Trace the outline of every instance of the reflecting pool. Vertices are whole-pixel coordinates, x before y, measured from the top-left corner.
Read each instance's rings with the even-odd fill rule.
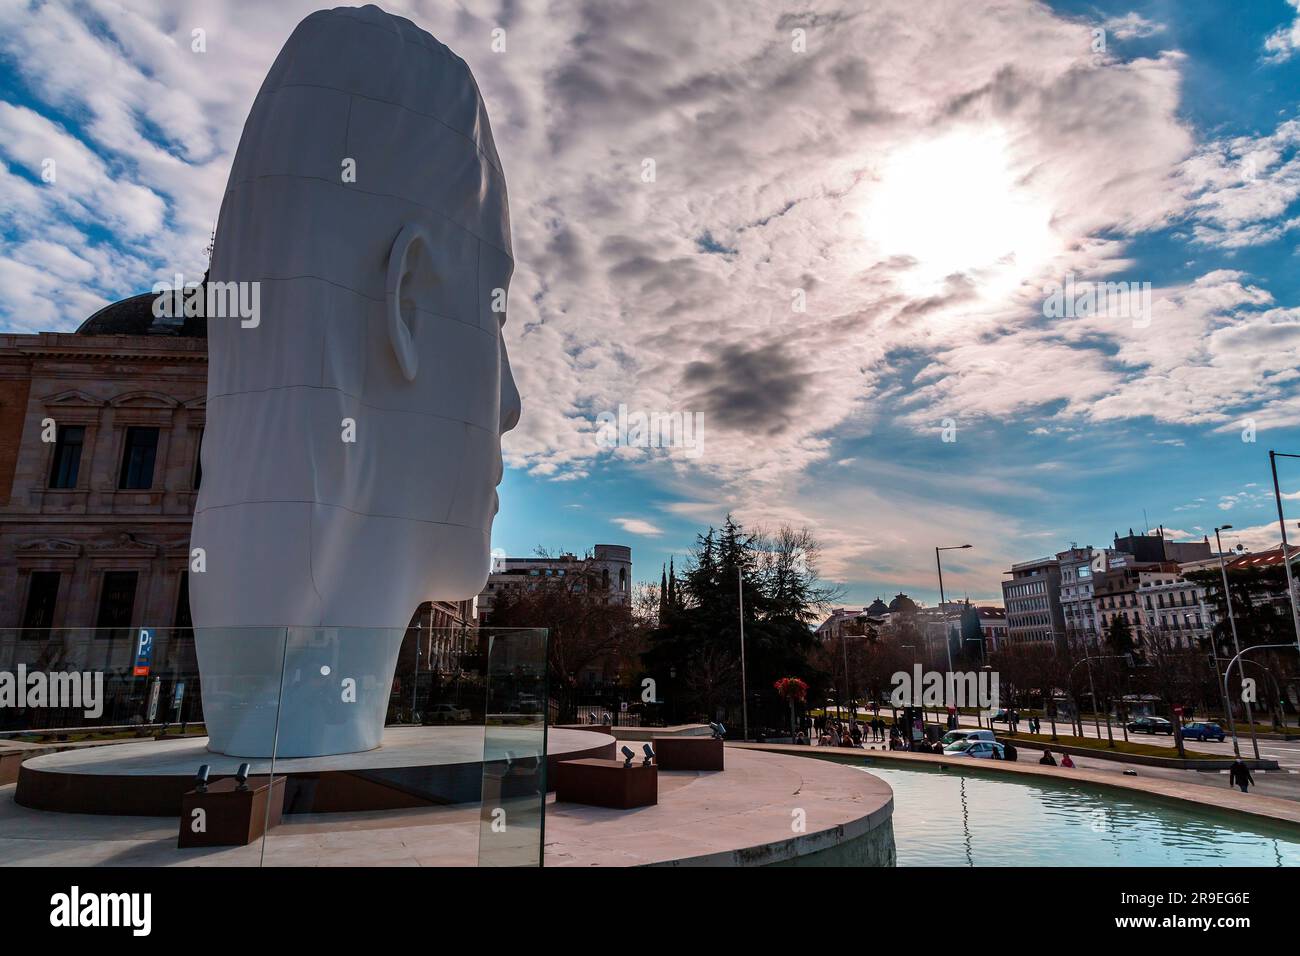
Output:
[[[899,866],[1300,866],[1300,828],[1276,828],[1194,806],[1180,807],[1122,791],[1069,783],[1042,785],[950,770],[926,770],[871,766],[866,770],[889,784],[894,790],[893,826]]]

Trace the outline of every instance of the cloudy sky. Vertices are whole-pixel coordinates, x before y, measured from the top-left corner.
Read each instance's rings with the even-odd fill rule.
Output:
[[[510,553],[628,542],[644,579],[730,509],[745,523],[810,525],[826,545],[824,569],[857,603],[901,589],[934,600],[933,546],[973,543],[948,565],[945,584],[976,599],[996,598],[1008,564],[1158,523],[1189,539],[1230,521],[1233,541],[1260,548],[1277,542],[1267,449],[1300,452],[1300,113],[1300,1],[1102,3],[942,0],[852,3],[394,0],[385,8],[409,17],[468,61],[484,94],[509,187],[516,264],[506,329],[525,414],[506,442],[508,464],[494,544]],[[181,272],[200,273],[243,120],[270,63],[311,2],[0,1],[0,331],[71,330],[100,306]],[[698,448],[605,447],[596,422],[622,405],[631,413],[691,414],[700,424]],[[1052,308],[1051,292],[1074,283],[1117,283],[1095,315]],[[1283,477],[1300,518],[1300,460]],[[41,179],[47,158],[57,159],[56,183]]]

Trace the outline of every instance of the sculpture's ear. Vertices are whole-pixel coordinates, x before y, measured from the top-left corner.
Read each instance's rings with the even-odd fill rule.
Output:
[[[408,223],[401,230],[394,242],[389,255],[386,283],[386,299],[387,323],[390,343],[403,374],[408,381],[414,381],[418,370],[418,354],[414,342],[417,325],[412,307],[408,305],[407,311],[412,315],[409,321],[403,315],[402,287],[404,282],[412,273],[408,262],[414,246],[423,243],[426,256],[432,252],[432,244],[428,235],[422,227]]]

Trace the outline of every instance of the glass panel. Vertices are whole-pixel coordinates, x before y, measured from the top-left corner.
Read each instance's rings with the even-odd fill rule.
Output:
[[[466,627],[428,627],[434,617],[426,609],[405,629],[353,628],[289,628],[273,773],[287,779],[283,821],[266,835],[264,865],[386,865],[465,866],[508,860],[537,865],[540,860],[544,752],[544,632],[508,632],[514,640],[490,640],[488,632]],[[524,845],[481,849],[480,820],[498,806],[507,814],[507,834]],[[491,778],[492,808],[483,808],[485,776]]]
[[[172,865],[198,862],[258,866],[262,852],[259,827],[248,828],[259,783],[268,783],[284,650],[284,629],[111,628],[0,630],[0,864]],[[246,787],[235,780],[242,764],[250,764]],[[203,767],[208,775],[201,800],[197,778]],[[185,806],[202,813],[184,814]]]
[[[485,726],[478,862],[480,866],[541,866],[543,861],[544,827],[547,786],[547,631],[539,629],[483,631],[487,710]]]
[[[473,628],[428,628],[429,614],[418,614],[409,628],[294,628],[289,630],[281,722],[274,768],[288,779],[284,823],[267,836],[265,865],[475,865],[483,751],[484,682]]]
[[[257,628],[208,629],[166,628],[11,629],[0,633],[0,864],[279,865],[539,865],[542,857],[546,752],[546,632],[431,628],[428,615],[405,629]],[[206,766],[206,789],[199,794],[195,775]],[[177,846],[187,825],[192,845]]]

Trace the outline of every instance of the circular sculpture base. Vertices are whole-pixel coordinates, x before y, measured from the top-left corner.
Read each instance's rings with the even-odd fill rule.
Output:
[[[391,810],[479,801],[484,767],[484,728],[474,727],[389,727],[379,748],[361,753],[275,760],[274,773],[287,778],[284,813]],[[30,759],[21,766],[14,801],[28,808],[76,813],[158,816],[178,816],[182,795],[193,789],[196,770],[204,763],[210,766],[210,782],[234,775],[240,763],[249,762],[254,776],[271,772],[271,760],[246,760],[207,751],[207,737],[173,741],[143,741],[69,750]],[[615,738],[601,733],[553,728],[547,734],[548,779],[553,779],[553,767],[558,760],[615,756]],[[493,728],[489,743],[488,764],[504,755],[511,727]],[[540,732],[521,729],[518,753],[536,752]]]

